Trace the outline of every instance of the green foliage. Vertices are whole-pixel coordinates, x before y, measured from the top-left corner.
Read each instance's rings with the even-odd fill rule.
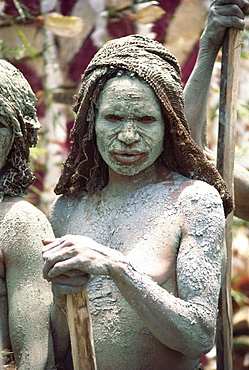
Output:
[[[20,20],[25,23],[27,19],[31,19],[35,17],[30,13],[30,12],[27,6],[23,3],[17,0],[13,0],[13,2],[19,14],[19,17],[17,17],[17,20],[21,19]]]
[[[235,233],[237,229],[241,227],[245,227],[249,229],[249,222],[236,217],[234,217],[233,224],[233,229]]]
[[[12,26],[15,30],[20,39],[21,39],[26,50],[29,54],[31,58],[34,58],[38,56],[38,54],[32,45],[28,40],[24,33],[12,19],[10,19],[10,22]]]
[[[248,101],[246,102],[240,99],[238,99],[237,102],[237,111],[238,117],[239,117],[249,122],[249,103]]]
[[[34,163],[40,159],[42,155],[46,154],[47,150],[38,146],[34,148],[31,148],[30,151],[30,156],[31,166],[34,170]]]
[[[248,49],[249,45],[249,30],[247,29],[245,29],[242,34],[242,40],[241,53],[241,57],[245,59],[249,59]]]
[[[21,59],[26,50],[25,44],[24,46],[13,48],[8,48],[8,47],[2,38],[0,41],[0,57],[3,58],[10,60],[17,60]]]
[[[21,3],[17,0],[12,0],[19,14],[19,17],[15,18],[6,14],[2,14],[1,17],[7,21],[16,32],[19,37],[23,43],[23,46],[12,49],[9,49],[4,42],[4,40],[0,40],[0,58],[6,58],[10,60],[16,59],[17,60],[21,59],[25,52],[29,54],[31,58],[35,58],[38,54],[21,29],[18,25],[18,22],[27,23],[25,21],[36,18],[29,11],[29,10],[25,4]]]
[[[231,288],[231,293],[232,299],[236,302],[239,307],[242,307],[246,305],[249,305],[249,299],[245,294],[238,290]]]

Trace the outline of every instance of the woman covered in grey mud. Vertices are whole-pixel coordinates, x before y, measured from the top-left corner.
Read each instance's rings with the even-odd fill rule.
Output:
[[[225,260],[223,245],[224,239],[225,217],[233,208],[233,203],[224,183],[214,166],[207,161],[203,153],[190,136],[184,113],[180,68],[174,56],[160,44],[145,37],[135,35],[107,42],[96,55],[83,75],[82,86],[75,109],[77,114],[73,131],[73,145],[56,188],[57,194],[63,194],[54,204],[51,221],[57,239],[45,241],[44,254],[44,277],[52,283],[54,298],[52,313],[53,330],[56,346],[55,351],[58,361],[63,362],[69,347],[69,339],[65,313],[65,294],[75,293],[87,287],[90,302],[97,367],[101,369],[182,369],[186,370],[201,369],[200,357],[211,349],[214,342],[218,301]]]
[[[53,237],[51,226],[43,213],[22,198],[35,179],[28,165],[29,159],[29,148],[34,147],[37,141],[37,135],[40,125],[36,116],[36,98],[24,76],[13,66],[4,60],[0,60],[0,308],[0,348],[6,356],[0,359],[0,364],[5,365],[8,361],[8,353],[13,351],[15,363],[18,369],[27,370],[49,370],[53,368],[54,362],[53,348],[49,317],[52,299],[50,284],[45,281],[42,276],[42,239]]]
[[[77,115],[72,133],[73,145],[56,188],[56,193],[61,195],[54,204],[51,216],[52,225],[57,239],[44,241],[44,277],[52,283],[54,302],[52,310],[52,321],[57,361],[64,361],[70,347],[65,313],[66,294],[72,294],[87,288],[90,304],[97,366],[99,370],[119,369],[188,370],[201,369],[200,357],[212,348],[215,337],[218,300],[225,265],[224,244],[225,217],[233,208],[233,203],[222,179],[190,136],[184,113],[180,69],[175,58],[160,44],[141,36],[135,35],[108,42],[103,46],[90,63],[82,78],[82,85],[75,108]],[[216,11],[215,3],[221,4],[215,17],[208,22],[206,32],[210,42],[215,42],[218,34],[222,43],[225,28],[235,24],[241,14],[237,8],[239,0],[229,1],[221,0],[212,2],[212,9]],[[221,27],[219,20],[224,14],[228,17],[225,25]],[[240,1],[241,8],[245,2]]]

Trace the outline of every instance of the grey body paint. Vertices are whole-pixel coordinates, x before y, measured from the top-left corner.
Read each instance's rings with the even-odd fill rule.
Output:
[[[45,238],[53,238],[53,232],[44,214],[20,197],[5,197],[4,201],[0,203],[0,242],[3,258],[2,262],[5,268],[0,277],[2,295],[0,298],[6,297],[8,306],[8,316],[2,317],[3,312],[1,310],[1,319],[7,320],[9,324],[9,333],[13,352],[14,351],[16,364],[20,370],[36,369],[39,370],[49,370],[54,366],[53,347],[49,321],[52,296],[50,284],[45,281],[42,276],[42,268],[43,264],[41,252],[42,248],[42,240]]]
[[[54,365],[53,343],[50,328],[50,310],[52,302],[51,286],[43,279],[42,272],[43,263],[42,256],[42,239],[54,237],[51,226],[43,213],[20,196],[27,191],[28,186],[34,179],[28,164],[28,149],[36,144],[37,138],[37,132],[40,125],[37,119],[35,106],[36,98],[24,76],[13,66],[4,60],[0,60],[0,188],[0,308],[0,350],[6,349],[14,352],[15,365],[21,370],[51,370]],[[18,196],[9,196],[14,194]]]
[[[53,207],[51,221],[55,236],[59,238],[67,234],[83,235],[83,238],[70,236],[54,241],[44,252],[45,266],[45,276],[52,279],[74,268],[92,275],[88,288],[97,362],[99,369],[142,369],[193,370],[198,364],[199,358],[212,348],[215,336],[217,310],[224,260],[223,248],[225,221],[222,201],[217,191],[205,182],[190,179],[169,170],[160,160],[163,144],[165,122],[157,100],[151,88],[134,78],[124,76],[108,80],[97,103],[96,130],[97,147],[109,170],[108,183],[102,190],[75,200],[64,196],[60,197]],[[64,279],[61,285],[67,285]]]
[[[111,169],[117,173],[124,175],[132,176],[151,166],[159,156],[163,149],[164,127],[164,123],[159,103],[153,91],[147,84],[140,82],[137,78],[133,79],[126,76],[114,78],[107,82],[99,98],[98,105],[98,113],[95,126],[97,138],[97,146],[102,157]]]
[[[181,326],[186,322],[185,336],[189,336],[189,327],[193,328],[195,340],[192,344],[192,351],[198,353],[200,344],[206,348],[213,341],[217,307],[215,303],[219,294],[221,275],[221,265],[224,257],[222,249],[223,241],[224,219],[221,201],[215,190],[208,185],[199,181],[191,181],[175,173],[167,180],[159,184],[151,184],[125,195],[121,200],[117,197],[106,197],[105,191],[98,197],[84,198],[81,202],[70,200],[64,197],[60,198],[55,205],[51,220],[53,228],[57,237],[67,234],[81,234],[92,238],[97,242],[122,252],[141,275],[132,277],[133,271],[128,271],[129,276],[144,298],[150,300],[153,306],[159,301],[162,294],[158,289],[164,288],[174,312],[167,312],[170,318]],[[88,288],[93,324],[94,340],[98,366],[102,369],[115,368],[160,369],[167,363],[167,369],[182,368],[192,370],[198,362],[164,345],[149,330],[135,311],[122,295],[114,282],[109,277],[93,276]],[[191,227],[190,233],[198,242],[197,246],[180,246],[184,227]],[[201,327],[196,324],[200,321],[209,320],[211,331],[205,338]],[[134,295],[134,304],[138,310],[146,309],[145,302],[136,303]],[[205,261],[204,266],[199,263],[203,257]],[[206,286],[205,298],[203,301],[203,290]],[[208,269],[212,264],[214,269]],[[166,314],[161,310],[160,315]],[[196,221],[196,214],[200,215]],[[208,212],[204,205],[208,206]]]

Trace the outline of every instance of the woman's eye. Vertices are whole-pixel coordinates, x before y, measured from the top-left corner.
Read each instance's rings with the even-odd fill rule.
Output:
[[[110,122],[114,123],[117,122],[122,121],[123,117],[118,116],[114,115],[109,115],[105,116],[105,119]]]
[[[145,116],[141,117],[138,117],[137,119],[138,121],[143,123],[145,124],[149,124],[155,122],[155,118],[151,116]]]

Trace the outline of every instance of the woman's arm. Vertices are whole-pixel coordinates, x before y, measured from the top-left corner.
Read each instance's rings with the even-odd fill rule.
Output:
[[[42,272],[43,263],[42,256],[42,240],[46,238],[53,238],[53,233],[48,221],[43,213],[27,202],[22,200],[13,203],[5,217],[2,224],[1,236],[6,274],[6,278],[8,305],[8,314],[10,337],[16,363],[19,369],[26,370],[27,368],[41,370],[52,368],[54,365],[54,361],[52,337],[50,329],[50,310],[52,302],[52,296],[50,284],[43,279]]]
[[[212,73],[214,64],[219,50],[222,45],[225,32],[227,27],[234,27],[243,30],[245,26],[244,17],[249,12],[249,5],[247,1],[241,0],[226,1],[222,0],[214,0],[211,5],[207,20],[207,24],[200,40],[200,48],[196,64],[192,73],[184,89],[185,107],[185,112],[190,128],[192,136],[199,146],[203,148],[206,146],[206,113],[207,101]]]
[[[204,149],[207,144],[206,139],[206,109],[210,83],[214,64],[219,50],[222,44],[226,28],[233,27],[243,30],[245,25],[244,20],[244,15],[248,14],[249,9],[249,5],[248,1],[240,0],[234,0],[230,5],[230,1],[216,0],[211,5],[210,12],[208,16],[207,25],[200,40],[200,49],[195,67],[184,89],[185,105],[185,112],[190,128],[192,136],[199,146]],[[248,205],[249,193],[249,172],[240,165],[235,163],[234,170],[235,216],[239,217],[245,220],[249,221],[249,209]]]

